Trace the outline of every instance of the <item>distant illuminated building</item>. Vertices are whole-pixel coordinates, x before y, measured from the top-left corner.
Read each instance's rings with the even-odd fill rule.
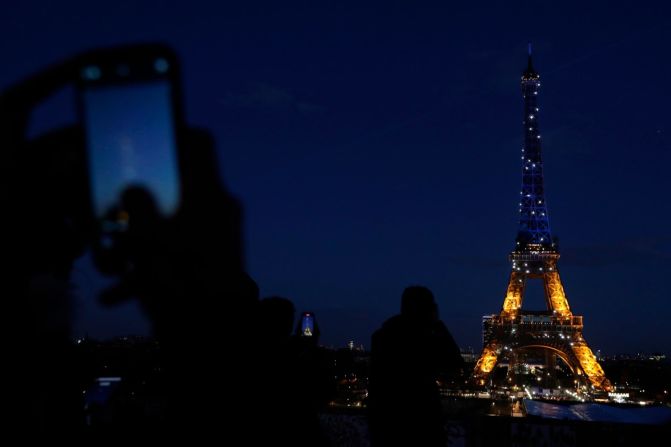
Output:
[[[474,363],[478,358],[478,356],[474,353],[472,348],[469,347],[469,348],[465,350],[461,350],[461,356],[465,363]]]
[[[483,347],[487,345],[494,337],[494,333],[492,327],[492,321],[494,316],[490,315],[486,315],[482,317],[482,343]]]

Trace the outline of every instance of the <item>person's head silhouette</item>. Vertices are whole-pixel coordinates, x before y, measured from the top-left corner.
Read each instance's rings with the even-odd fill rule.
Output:
[[[427,288],[423,286],[410,286],[405,289],[402,295],[401,308],[401,315],[409,319],[420,322],[427,322],[436,320],[438,316],[437,306],[432,292]]]
[[[268,341],[287,339],[291,336],[293,329],[295,314],[295,308],[293,304],[289,299],[280,297],[271,297],[261,300],[259,308],[259,317],[261,326],[260,331]]]

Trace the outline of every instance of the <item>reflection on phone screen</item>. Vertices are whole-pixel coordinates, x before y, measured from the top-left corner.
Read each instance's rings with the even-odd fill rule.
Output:
[[[113,207],[117,205],[121,195],[127,188],[137,186],[146,189],[153,197],[159,211],[165,215],[172,215],[179,205],[180,193],[175,128],[169,81],[163,80],[129,84],[90,86],[83,91],[84,115],[86,126],[89,164],[94,211],[98,217],[102,217]]]
[[[302,319],[301,326],[301,334],[304,336],[312,336],[314,332],[314,327],[313,316],[310,314],[305,314]]]

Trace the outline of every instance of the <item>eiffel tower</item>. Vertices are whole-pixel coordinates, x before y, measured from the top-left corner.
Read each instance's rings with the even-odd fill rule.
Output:
[[[612,388],[595,356],[582,336],[583,328],[582,316],[573,315],[564,292],[557,266],[559,249],[551,234],[547,206],[545,200],[537,99],[540,86],[540,76],[533,68],[531,50],[529,45],[528,65],[521,78],[521,84],[524,101],[524,147],[522,151],[522,184],[519,207],[520,217],[515,249],[509,256],[512,268],[501,313],[483,318],[484,349],[474,369],[474,378],[477,385],[485,385],[499,360],[508,359],[508,384],[514,384],[515,373],[530,355],[544,354],[544,371],[551,375],[556,366],[556,359],[560,358],[573,374],[576,385],[588,387],[593,390],[608,391]],[[526,284],[531,280],[541,280],[544,285],[544,292],[547,311],[523,311],[522,306]]]

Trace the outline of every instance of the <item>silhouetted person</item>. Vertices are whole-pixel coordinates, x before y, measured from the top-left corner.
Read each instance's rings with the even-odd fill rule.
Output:
[[[260,336],[262,344],[262,348],[268,350],[278,347],[287,347],[293,330],[295,315],[295,308],[293,304],[289,299],[281,297],[269,297],[260,301],[256,318],[249,321],[250,325]]]
[[[437,306],[430,290],[420,286],[413,286],[405,289],[402,296],[401,313],[389,319],[372,335],[371,372],[369,390],[369,423],[372,445],[377,446],[445,446],[447,441],[444,430],[439,390],[437,382],[446,376],[458,374],[463,362],[458,348],[447,328],[438,318]]]
[[[26,79],[0,92],[0,204],[4,214],[0,224],[0,241],[3,248],[4,262],[0,274],[2,305],[3,355],[5,392],[3,398],[9,419],[5,425],[23,433],[48,432],[54,436],[81,428],[82,395],[79,386],[79,369],[75,362],[70,336],[73,309],[71,301],[69,278],[73,260],[84,251],[86,211],[77,205],[86,193],[86,174],[78,160],[83,161],[81,135],[76,130],[62,129],[29,141],[26,132],[32,110],[44,99],[76,76],[74,64],[63,64]]]
[[[260,434],[259,445],[326,446],[326,441],[320,430],[318,412],[325,403],[327,393],[324,387],[325,375],[316,338],[300,337],[292,335],[294,323],[295,309],[293,304],[289,299],[278,297],[262,299],[259,305],[258,318],[258,332],[260,336],[258,340],[255,389],[258,393],[258,409],[254,413],[257,417],[257,425],[256,432]]]
[[[105,293],[104,299],[108,304],[136,298],[150,318],[163,355],[166,413],[161,435],[168,437],[174,434],[188,435],[194,441],[224,432],[236,439],[236,431],[246,434],[251,425],[246,393],[250,388],[250,340],[243,335],[249,330],[247,318],[255,313],[259,290],[244,272],[239,204],[226,190],[219,179],[213,141],[207,132],[180,128],[183,139],[179,149],[182,202],[177,213],[168,220],[159,216],[152,198],[143,189],[126,190],[121,202],[132,218],[119,246],[123,251],[110,257],[98,259],[98,267],[118,274],[118,282]],[[3,394],[6,409],[20,421],[11,424],[27,433],[44,430],[54,433],[78,429],[82,421],[81,385],[77,383],[78,368],[73,359],[70,336],[72,307],[68,291],[73,260],[95,241],[96,226],[89,205],[89,188],[82,128],[60,129],[31,142],[25,135],[32,109],[47,97],[79,77],[78,59],[74,58],[42,71],[0,93],[0,140],[3,159],[0,165],[0,203],[4,213],[0,226],[5,266],[0,273],[3,301],[4,354],[10,377],[4,380],[17,395]],[[221,410],[224,404],[233,411]]]
[[[290,343],[296,309],[290,300],[280,297],[268,297],[259,302],[257,317],[249,321],[250,328],[258,334],[257,345],[255,349],[255,385],[254,389],[257,407],[255,411],[257,432],[260,436],[259,445],[282,445],[291,444],[294,435],[296,420],[293,407],[297,392],[295,388],[296,380],[293,362],[294,358]]]
[[[223,432],[233,438],[254,433],[253,406],[247,395],[253,386],[252,339],[248,336],[258,303],[258,286],[242,269],[238,203],[220,186],[212,158],[213,145],[209,136],[202,132],[191,132],[191,149],[183,161],[184,181],[184,199],[180,211],[171,219],[159,218],[153,201],[144,190],[127,190],[122,197],[122,205],[131,217],[128,229],[119,245],[123,249],[122,258],[131,260],[133,268],[119,276],[118,283],[103,293],[103,300],[109,304],[129,299],[137,299],[152,323],[155,336],[160,342],[165,370],[165,387],[166,418],[163,435],[187,435],[195,442],[201,442]]]
[[[296,376],[298,380],[297,387],[300,391],[300,397],[296,402],[295,413],[302,427],[303,438],[299,445],[320,446],[329,444],[320,426],[319,414],[335,396],[336,390],[332,369],[331,360],[324,349],[318,344],[321,332],[315,313],[309,312],[304,312],[299,319],[292,340],[292,346]],[[305,320],[312,320],[310,324]]]

